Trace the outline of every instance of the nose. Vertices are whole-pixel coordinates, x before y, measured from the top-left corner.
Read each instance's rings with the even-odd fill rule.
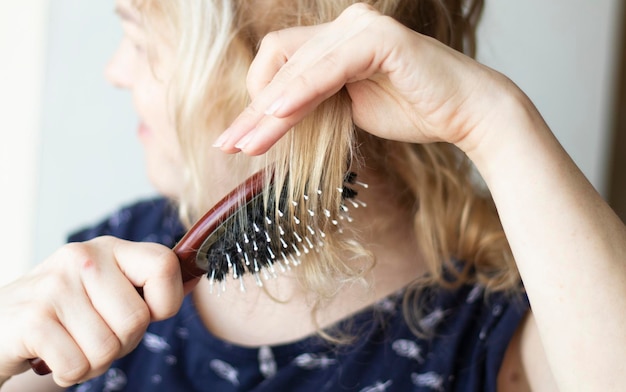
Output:
[[[113,86],[124,89],[128,89],[132,88],[132,80],[133,66],[131,53],[128,49],[128,43],[126,40],[122,40],[114,54],[112,56],[104,71],[105,77]]]

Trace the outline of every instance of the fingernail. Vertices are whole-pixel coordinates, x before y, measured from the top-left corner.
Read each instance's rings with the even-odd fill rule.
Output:
[[[281,107],[284,103],[284,99],[283,96],[272,103],[265,112],[266,115],[270,115],[271,116],[275,114]]]
[[[250,142],[253,138],[255,134],[254,130],[252,130],[241,139],[235,144],[235,147],[241,150],[243,150]]]
[[[222,133],[215,141],[212,146],[217,148],[221,148],[226,140],[228,136],[228,129]]]

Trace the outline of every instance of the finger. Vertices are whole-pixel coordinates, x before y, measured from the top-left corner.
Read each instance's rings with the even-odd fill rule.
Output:
[[[152,243],[137,243],[114,239],[115,243],[113,247],[114,256],[121,271],[135,287],[141,287],[143,291],[143,298],[149,310],[152,320],[161,320],[175,315],[183,302],[183,287],[179,263],[178,259],[171,249],[161,245]]]
[[[379,62],[371,58],[375,51],[376,45],[372,46],[378,40],[372,39],[379,36],[378,19],[383,16],[371,6],[358,4],[346,9],[334,22],[310,26],[305,26],[286,29],[268,34],[263,40],[257,54],[250,67],[247,82],[251,98],[256,98],[257,93],[272,82],[277,90],[281,87],[292,87],[291,81],[310,70],[317,70],[319,74],[331,77],[328,86],[341,86],[347,82],[364,79],[375,71]],[[282,98],[278,96],[267,101],[270,106],[262,106],[265,112],[278,116],[288,115],[284,106],[275,103]],[[327,77],[311,79],[315,80],[311,85],[325,91],[325,86],[319,86]],[[332,77],[338,79],[333,84]],[[335,56],[339,61],[332,61]]]
[[[227,152],[236,152],[241,150],[251,155],[263,153],[298,122],[311,112],[322,102],[337,93],[349,81],[368,76],[366,68],[373,62],[366,54],[361,53],[360,60],[353,51],[353,44],[348,41],[321,54],[315,59],[309,59],[310,55],[300,57],[297,52],[276,74],[271,82],[261,90],[246,110],[239,115],[228,129],[226,140],[222,139],[221,149]],[[346,50],[342,49],[345,44]]]
[[[253,89],[259,88],[271,78],[271,82],[259,91],[247,109],[242,112],[216,144],[227,152],[236,152],[242,150],[249,153],[256,153],[267,149],[267,144],[275,140],[276,135],[281,136],[286,133],[296,120],[300,120],[324,100],[336,93],[347,83],[364,79],[381,69],[380,65],[384,60],[386,52],[375,45],[366,45],[376,41],[377,30],[373,28],[374,18],[381,16],[370,10],[371,16],[346,23],[345,19],[355,18],[354,12],[328,25],[312,38],[302,44],[290,58],[281,66],[280,56],[289,56],[289,50],[281,49],[269,50],[268,55],[260,52],[260,56],[251,70],[251,78],[261,80]],[[272,44],[266,44],[265,47],[290,48],[296,43],[301,43],[301,30],[289,30],[270,35],[266,41],[278,41]],[[265,118],[269,116],[279,118],[292,118],[281,122],[271,122],[274,126],[271,131],[262,129]]]
[[[257,96],[273,79],[297,49],[301,47],[322,26],[311,26],[307,27],[296,27],[268,34],[261,42],[258,52],[252,62],[247,75],[247,88],[252,101],[229,129],[223,133],[213,145],[219,147],[226,152],[232,153],[241,151],[235,145],[246,134],[236,130],[252,129],[255,124],[261,121],[268,111],[271,104],[280,97],[276,94],[272,95],[267,91],[261,97]]]
[[[93,307],[97,310],[98,314],[111,332],[115,335],[119,342],[114,358],[122,356],[131,351],[141,339],[150,321],[150,311],[146,303],[138,293],[136,289],[119,268],[115,262],[97,263],[87,259],[81,267],[80,273],[84,288]]]
[[[247,77],[247,85],[249,94],[252,99],[273,80],[276,74],[301,46],[326,25],[318,25],[316,26],[307,26],[295,27],[271,33],[264,37],[260,45],[257,53],[250,66]]]
[[[69,309],[60,309],[57,311],[60,322],[78,346],[89,363],[89,369],[97,372],[101,370],[105,370],[111,362],[119,356],[121,344],[119,339],[95,309],[91,305],[88,301],[74,301],[65,303]]]
[[[31,353],[29,357],[33,358],[38,357],[44,360],[47,366],[52,370],[55,382],[61,386],[67,387],[82,381],[91,369],[90,363],[76,342],[68,332],[58,321],[47,318],[44,320],[40,319],[35,323],[36,327],[31,329],[26,334],[24,342],[27,351]]]
[[[121,342],[90,298],[86,289],[90,284],[89,279],[86,286],[84,279],[68,279],[66,274],[58,274],[54,276],[50,276],[44,281],[47,286],[47,292],[54,293],[51,303],[59,323],[65,329],[88,360],[90,369],[97,372],[106,368],[120,354]],[[83,245],[73,245],[66,250],[66,254],[74,260],[68,260],[74,263],[81,263],[78,271],[80,275],[87,275],[101,265],[107,263],[97,264],[95,260],[98,255]],[[111,280],[111,274],[101,274],[97,277],[105,281]]]
[[[282,118],[271,116],[266,116],[260,121],[256,127],[236,143],[236,148],[248,155],[253,156],[260,155],[266,152],[282,137],[294,126],[298,123],[325,99],[327,97],[320,97],[317,99],[308,103],[290,116]]]

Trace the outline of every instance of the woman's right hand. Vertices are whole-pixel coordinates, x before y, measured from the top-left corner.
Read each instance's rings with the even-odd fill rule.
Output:
[[[112,361],[130,352],[140,341],[150,321],[162,320],[175,314],[181,305],[184,294],[178,259],[170,249],[157,244],[134,243],[111,237],[102,237],[83,243],[74,243],[64,246],[32,271],[13,283],[0,289],[0,380],[25,371],[29,368],[28,359],[40,357],[52,371],[55,382],[61,386],[69,386],[104,373]],[[137,288],[142,288],[143,296],[138,293]]]

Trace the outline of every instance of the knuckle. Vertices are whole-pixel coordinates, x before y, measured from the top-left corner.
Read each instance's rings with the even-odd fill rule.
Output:
[[[352,17],[360,16],[364,14],[369,14],[380,15],[380,12],[370,4],[362,3],[355,3],[345,9],[343,13],[345,15],[354,16]]]
[[[271,50],[279,46],[280,38],[280,32],[278,31],[274,31],[267,33],[261,40],[259,47],[260,50]]]
[[[372,5],[363,3],[356,3],[346,8],[342,13],[342,17],[343,16],[350,19],[354,19],[359,18],[365,15],[372,15],[370,16],[381,15]]]
[[[255,118],[262,114],[263,112],[260,107],[258,107],[256,103],[254,101],[248,105],[244,110],[243,114],[248,117],[253,118]]]
[[[93,346],[88,349],[85,349],[88,360],[88,370],[95,371],[102,369],[106,369],[119,355],[122,348],[122,344],[114,334],[110,334],[106,339],[103,339]]]
[[[97,376],[105,372],[110,366],[113,361],[119,357],[122,349],[122,344],[112,332],[108,337],[99,340],[97,344],[82,347],[82,355],[76,355],[68,358],[61,369],[55,369],[54,373],[55,381],[62,386],[70,386],[89,378]]]
[[[123,329],[118,333],[121,341],[132,341],[136,340],[138,336],[142,336],[148,326],[150,322],[150,310],[145,306],[137,309],[124,319],[123,324]]]
[[[169,249],[160,249],[155,258],[155,265],[160,276],[168,278],[176,278],[180,273],[180,267],[178,259],[174,253]]]
[[[321,85],[315,78],[310,75],[305,73],[300,75],[295,79],[293,83],[298,86],[301,91],[307,91],[311,93],[315,96],[320,96],[324,94],[324,91]],[[328,64],[333,64],[337,61],[330,56],[326,56],[323,61]]]
[[[145,296],[147,306],[146,309],[152,319],[161,319],[169,317],[175,314],[182,299],[182,282],[180,264],[178,259],[174,253],[168,248],[163,248],[164,250],[157,254],[155,254],[151,263],[148,280],[151,282],[149,290],[150,294]],[[137,317],[138,320],[144,320],[142,315]],[[140,324],[144,321],[137,321]]]
[[[77,243],[70,243],[63,246],[56,254],[62,260],[66,263],[70,263],[77,266],[94,257],[94,253],[89,244],[76,242]]]
[[[71,279],[62,271],[55,270],[48,273],[38,282],[38,288],[42,294],[43,300],[47,300],[51,298],[62,298],[70,292],[72,284]],[[34,305],[36,307],[32,310],[41,310],[41,306]]]
[[[121,337],[120,355],[124,355],[130,352],[137,346],[144,336],[149,324],[149,318],[147,322],[143,321],[135,323],[135,328],[128,328]]]
[[[281,68],[279,72],[276,76],[274,80],[279,81],[283,83],[288,83],[296,77],[298,76],[298,72],[294,67],[296,66],[292,63],[289,62],[284,65]]]
[[[26,307],[19,316],[20,320],[16,322],[25,338],[25,344],[31,347],[41,347],[49,343],[49,337],[46,332],[46,327],[51,319],[49,312],[41,306],[34,305]]]

